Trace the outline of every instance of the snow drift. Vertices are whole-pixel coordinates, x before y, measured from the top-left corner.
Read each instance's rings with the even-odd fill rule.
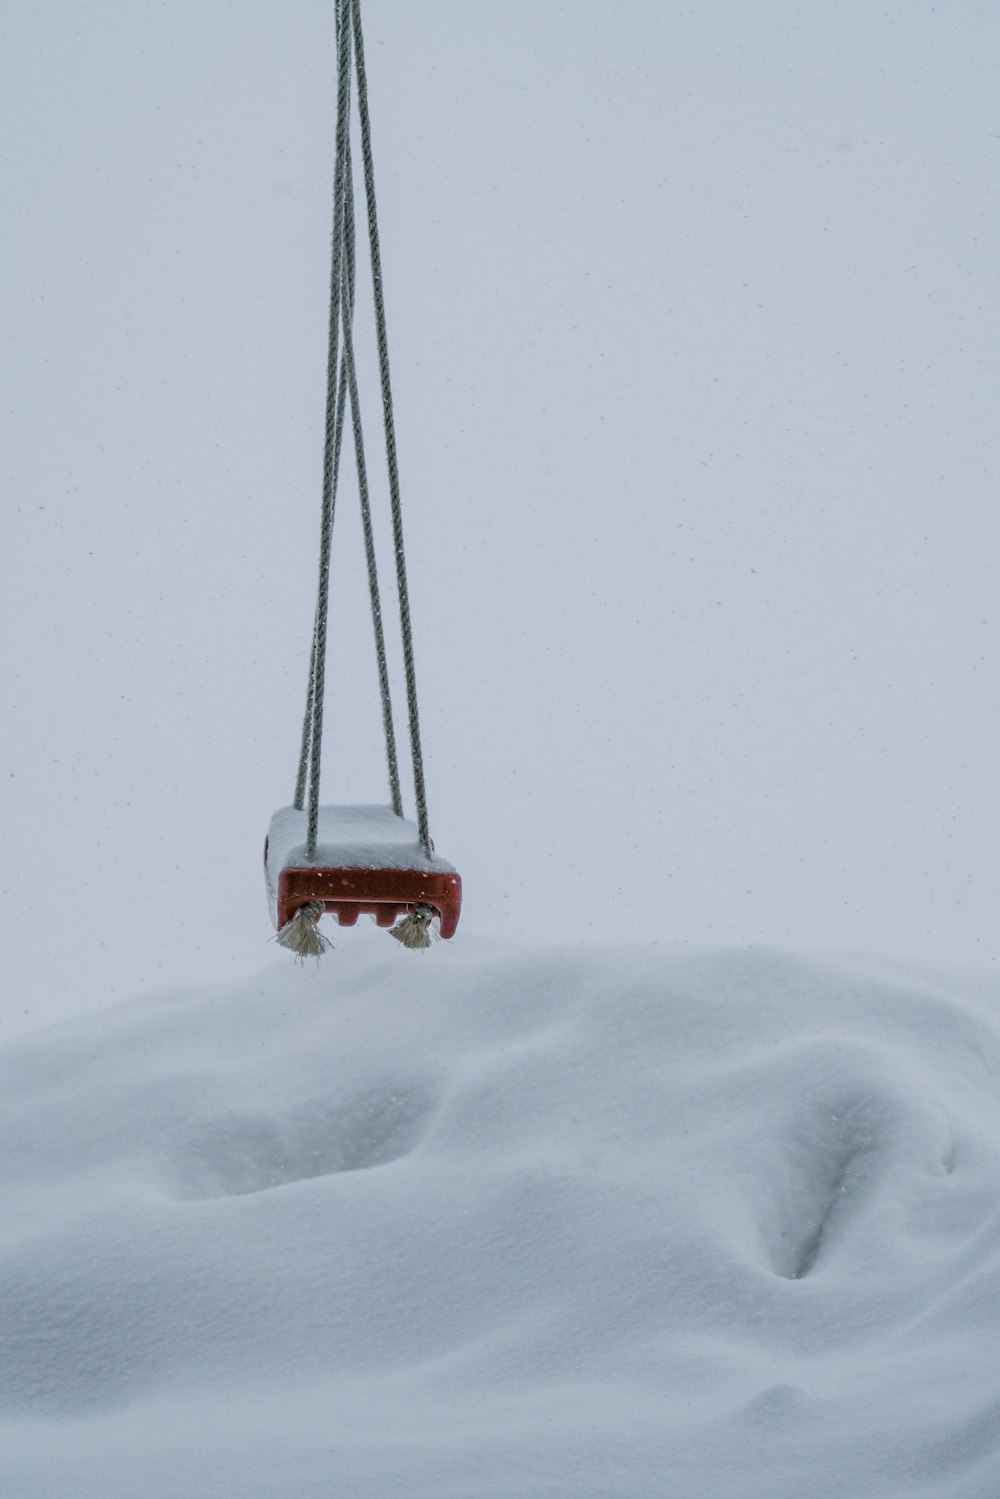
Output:
[[[319,969],[279,964],[248,985],[154,995],[23,1038],[0,1051],[3,1205],[0,1233],[0,1490],[19,1499],[233,1499],[525,1496],[567,1499],[802,1499],[802,1495],[993,1499],[1000,1490],[1000,1101],[997,985],[969,974],[915,974],[875,961],[756,950],[698,952],[610,946],[511,952],[468,944],[414,956],[361,933],[344,937]]]

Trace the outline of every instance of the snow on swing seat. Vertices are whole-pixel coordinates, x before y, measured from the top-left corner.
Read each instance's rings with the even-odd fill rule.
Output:
[[[431,907],[439,917],[441,938],[451,938],[457,926],[461,907],[461,879],[451,864],[434,854],[428,857],[421,845],[416,825],[381,805],[332,805],[320,807],[315,858],[307,859],[307,812],[290,807],[279,809],[272,817],[265,847],[265,871],[272,920],[279,931],[305,902],[319,901],[340,925],[355,925],[360,914],[372,914],[379,926],[388,927],[419,905]]]

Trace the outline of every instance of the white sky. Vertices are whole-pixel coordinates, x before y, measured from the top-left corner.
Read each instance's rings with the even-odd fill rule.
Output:
[[[998,959],[998,219],[1000,11],[992,4],[486,4],[365,0],[366,33],[432,830],[466,878],[465,932],[807,943],[931,953],[988,965]],[[264,828],[294,780],[314,582],[321,448],[334,86],[330,3],[44,3],[3,7],[4,388],[3,941],[8,979],[0,1036],[163,983],[240,975],[272,958],[259,862]],[[352,491],[340,509],[325,791],[330,800],[382,798],[377,702]],[[376,392],[369,385],[369,446],[377,454]]]

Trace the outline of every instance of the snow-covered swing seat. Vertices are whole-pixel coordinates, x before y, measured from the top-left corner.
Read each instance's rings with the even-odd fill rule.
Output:
[[[457,927],[461,906],[462,883],[453,866],[433,852],[428,858],[421,845],[416,824],[395,814],[390,806],[372,805],[320,806],[317,845],[313,860],[307,855],[307,812],[290,807],[278,810],[272,818],[265,846],[265,868],[272,920],[280,931],[304,904],[317,902],[343,926],[354,926],[362,913],[373,916],[378,927],[388,927],[421,907],[431,909],[439,920],[439,936],[450,939]]]
[[[317,928],[320,918],[329,912],[341,926],[352,926],[366,913],[408,948],[428,948],[436,919],[441,938],[450,938],[458,927],[463,885],[454,867],[436,855],[429,831],[420,735],[380,257],[365,66],[359,0],[336,0],[338,64],[337,132],[318,593],[311,648],[307,696],[294,804],[273,814],[265,846],[265,872],[270,909],[279,944],[300,956],[317,956],[330,945]],[[341,449],[349,403],[384,726],[390,805],[320,805],[320,790],[331,545]],[[403,810],[353,340],[355,293],[355,222],[350,141],[350,98],[357,100],[364,174],[391,520],[417,821],[406,820]]]

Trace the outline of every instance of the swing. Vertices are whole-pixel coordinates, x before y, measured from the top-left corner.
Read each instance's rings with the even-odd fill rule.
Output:
[[[355,926],[361,913],[370,915],[406,948],[430,947],[434,920],[443,939],[455,934],[461,907],[462,881],[453,867],[435,853],[429,831],[421,747],[389,369],[360,6],[360,0],[337,0],[338,88],[329,339],[318,589],[298,773],[293,804],[274,813],[265,845],[265,873],[270,910],[280,944],[300,956],[319,955],[331,945],[317,927],[322,914],[331,913],[341,926]],[[349,398],[383,720],[390,798],[388,806],[319,805],[331,541],[341,450]],[[417,820],[404,818],[353,342],[355,287],[355,220],[350,144],[350,95],[352,75],[356,80],[370,248],[390,502]]]
[[[432,910],[440,923],[440,936],[449,939],[457,927],[461,904],[461,879],[452,866],[432,852],[429,858],[423,854],[416,825],[396,815],[388,805],[320,806],[317,845],[313,862],[307,858],[307,814],[289,806],[273,815],[265,846],[265,868],[272,920],[279,931],[292,921],[302,905],[318,903],[343,926],[355,926],[360,914],[371,914],[379,927],[392,927],[394,922],[424,908]]]

